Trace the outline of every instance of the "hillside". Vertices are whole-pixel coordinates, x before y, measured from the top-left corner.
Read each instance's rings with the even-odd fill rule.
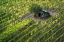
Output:
[[[0,42],[64,42],[64,0],[0,0]],[[46,19],[35,18],[33,13],[30,13],[29,7],[30,8],[32,4],[37,4],[38,5],[43,9],[48,10],[46,11],[50,12],[51,15],[52,16]]]

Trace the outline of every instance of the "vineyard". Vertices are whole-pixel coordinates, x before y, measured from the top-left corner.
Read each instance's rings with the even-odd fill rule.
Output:
[[[0,42],[64,42],[64,0],[0,0]],[[45,20],[39,19],[34,18],[33,15],[32,13],[31,15],[29,8],[30,8],[32,4],[34,4],[39,5],[42,9],[46,9],[46,10],[50,11],[50,12],[52,16],[49,18]]]

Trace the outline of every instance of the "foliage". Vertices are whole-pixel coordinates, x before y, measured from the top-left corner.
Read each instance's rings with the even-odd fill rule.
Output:
[[[43,41],[47,42],[51,42],[49,41],[54,40],[55,42],[59,42],[64,39],[64,0],[0,0],[0,42],[16,42],[14,41],[19,42],[23,42],[21,41],[26,42],[38,42],[36,41],[40,42],[39,41],[45,42]],[[30,12],[36,14],[41,11],[43,10],[41,9],[56,9],[54,10],[59,9],[60,10],[59,13],[54,16],[51,17],[42,23],[40,25],[40,21],[39,23],[37,22],[33,22],[32,18],[28,19],[25,18],[20,21],[21,18],[19,17],[23,17],[21,16],[26,15],[26,13]],[[28,24],[31,23],[33,24]],[[59,37],[58,35],[59,33]]]
[[[42,7],[41,9],[40,5],[34,4],[32,4],[29,9],[30,12],[35,14],[42,11]]]

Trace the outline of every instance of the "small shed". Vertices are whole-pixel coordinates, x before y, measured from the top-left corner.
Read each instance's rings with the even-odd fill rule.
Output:
[[[36,16],[42,18],[47,18],[51,16],[49,12],[45,10],[41,10],[43,11],[37,13]]]

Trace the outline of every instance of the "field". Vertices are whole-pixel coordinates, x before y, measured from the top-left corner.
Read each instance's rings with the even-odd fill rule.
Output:
[[[64,42],[64,0],[0,0],[0,42]],[[44,20],[44,19],[35,18],[32,13],[31,14],[29,8],[30,8],[32,4],[40,5],[41,8],[46,10],[49,11],[52,16],[49,18]]]

